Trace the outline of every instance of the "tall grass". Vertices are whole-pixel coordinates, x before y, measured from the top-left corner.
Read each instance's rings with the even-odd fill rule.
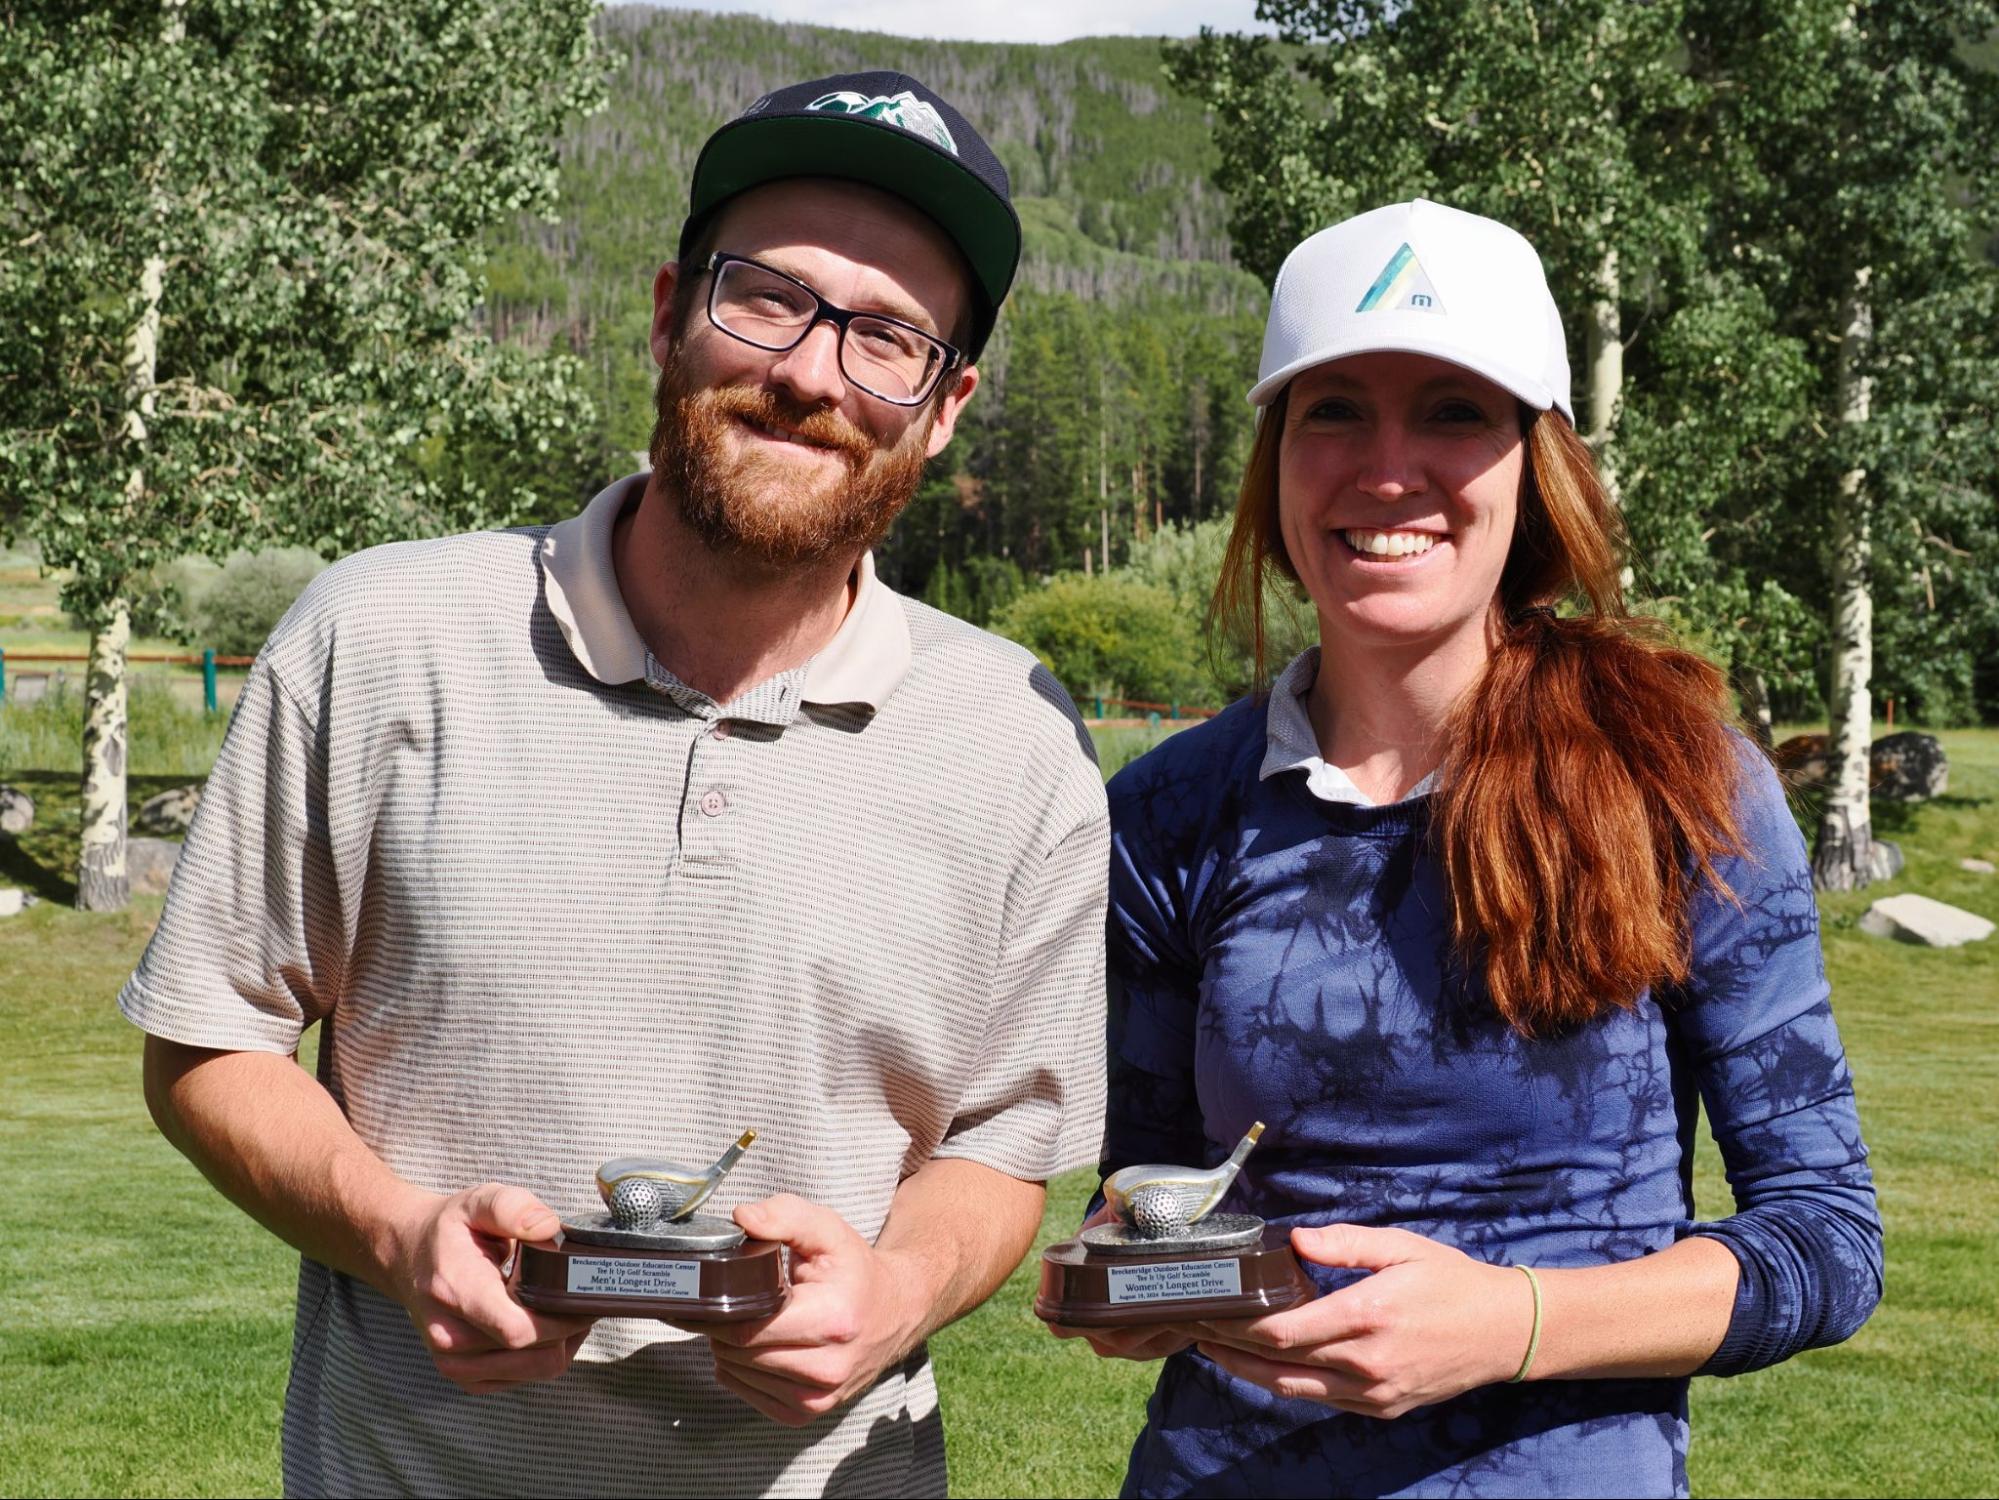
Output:
[[[1106,779],[1177,731],[1191,726],[1196,720],[1164,720],[1157,726],[1095,727],[1090,731],[1097,750],[1101,772]]]
[[[128,701],[127,766],[134,775],[203,778],[209,773],[226,727],[227,714],[209,714],[179,698],[167,683],[141,676],[131,679]],[[0,777],[22,771],[80,773],[84,694],[78,685],[60,679],[38,700],[27,705],[10,700],[0,706]]]

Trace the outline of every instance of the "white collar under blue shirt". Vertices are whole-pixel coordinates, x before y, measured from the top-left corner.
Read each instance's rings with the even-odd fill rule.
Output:
[[[1259,781],[1289,770],[1305,771],[1307,791],[1323,801],[1364,806],[1376,805],[1344,771],[1323,759],[1303,699],[1315,682],[1321,649],[1312,645],[1292,660],[1272,683],[1267,717],[1266,750],[1259,772]],[[1426,795],[1434,789],[1435,772],[1413,787],[1403,801]]]

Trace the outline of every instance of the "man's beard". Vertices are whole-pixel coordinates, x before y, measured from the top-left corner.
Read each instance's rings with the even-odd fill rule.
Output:
[[[852,558],[876,544],[920,484],[930,421],[915,422],[894,447],[881,448],[838,412],[798,403],[763,386],[688,387],[678,356],[663,368],[656,392],[657,420],[650,447],[650,459],[677,504],[680,518],[712,551],[748,562],[762,571],[792,571],[839,558]],[[839,461],[826,472],[803,474],[800,465],[761,451],[758,439],[746,447],[731,427],[744,420],[790,431],[830,449]]]

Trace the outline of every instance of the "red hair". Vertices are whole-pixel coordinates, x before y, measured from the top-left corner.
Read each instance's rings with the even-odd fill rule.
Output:
[[[1670,643],[1654,623],[1628,615],[1620,582],[1623,528],[1586,446],[1560,413],[1522,411],[1527,457],[1514,535],[1494,605],[1507,625],[1484,670],[1449,718],[1431,833],[1446,872],[1456,953],[1467,969],[1481,969],[1493,1006],[1522,1037],[1558,1031],[1634,1004],[1647,989],[1688,975],[1690,902],[1701,884],[1721,888],[1714,861],[1741,848],[1733,805],[1740,774],[1724,677],[1711,663]],[[1279,528],[1277,477],[1288,388],[1262,413],[1211,609],[1211,626],[1240,632],[1251,649],[1259,685],[1267,681],[1264,583],[1272,576],[1298,583]],[[1550,606],[1566,600],[1576,612],[1558,619]]]

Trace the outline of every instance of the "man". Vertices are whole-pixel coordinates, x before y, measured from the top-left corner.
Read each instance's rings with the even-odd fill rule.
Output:
[[[652,349],[661,371],[652,473],[618,482],[560,526],[377,548],[329,569],[280,625],[249,677],[154,939],[120,1004],[147,1032],[146,1093],[161,1128],[224,1192],[303,1253],[285,1434],[289,1493],[944,1493],[942,1433],[923,1339],[988,1296],[1031,1245],[1047,1175],[1093,1159],[1101,1125],[1101,918],[1106,852],[1104,799],[1085,736],[1061,690],[1027,653],[889,592],[868,556],[978,387],[976,363],[1019,256],[1004,170],[961,116],[912,79],[873,73],[779,90],[715,134],[697,165],[679,259],[656,277]],[[507,1296],[499,1267],[513,1240],[551,1236],[561,1211],[590,1207],[594,1166],[618,1154],[705,1161],[746,1126],[761,1132],[719,1199],[749,1234],[788,1245],[796,1290],[779,1314],[699,1335],[640,1320],[580,1321],[532,1314]],[[311,1023],[321,1025],[317,1082],[290,1057]]]

